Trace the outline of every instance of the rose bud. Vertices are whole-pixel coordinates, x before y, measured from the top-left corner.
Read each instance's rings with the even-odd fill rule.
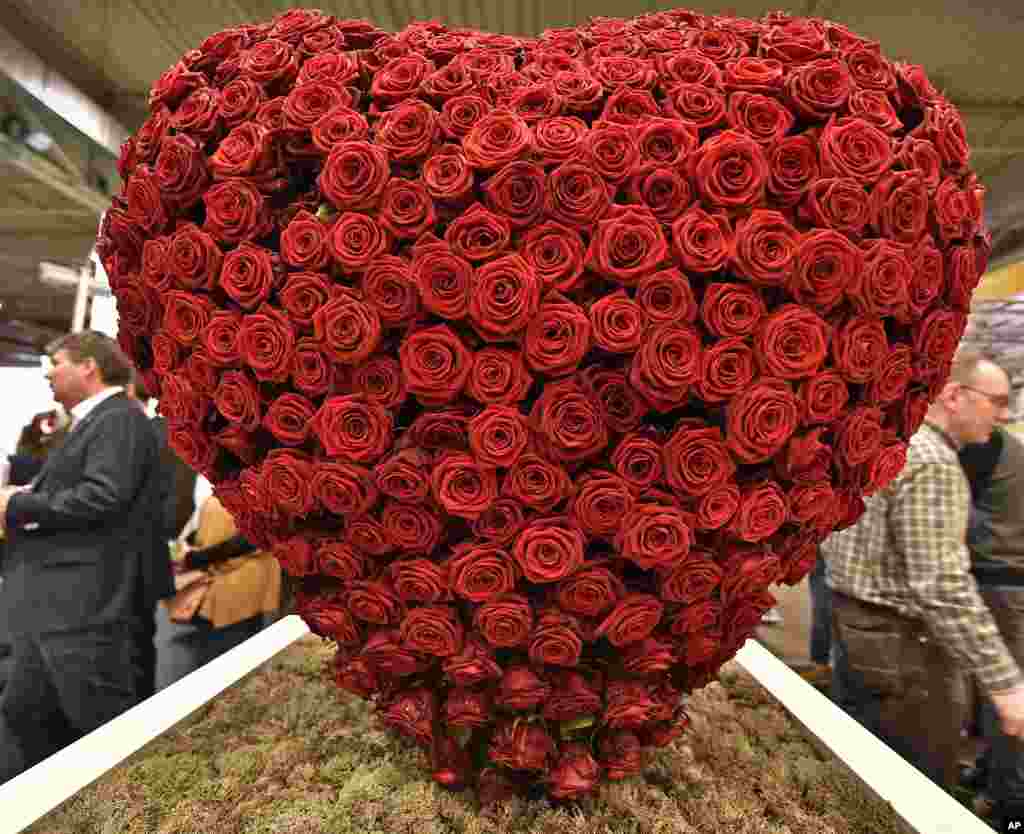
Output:
[[[578,664],[583,645],[581,633],[575,618],[554,608],[540,614],[530,639],[529,654],[531,661],[538,665],[545,664],[570,667]]]
[[[502,768],[489,767],[480,772],[477,783],[478,795],[481,805],[485,806],[513,798],[516,794],[516,787],[509,773]]]
[[[491,710],[490,699],[487,693],[460,689],[454,689],[449,692],[444,705],[443,720],[451,727],[473,728],[485,726],[491,721]]]
[[[515,710],[529,710],[546,700],[551,694],[551,686],[536,674],[531,667],[523,665],[514,665],[506,669],[495,697],[495,704],[500,707]]]
[[[369,636],[361,653],[378,671],[390,676],[403,677],[422,671],[429,666],[429,662],[404,646],[399,629],[382,629]]]
[[[641,727],[662,707],[653,697],[647,684],[637,681],[616,680],[608,683],[606,690],[606,707],[604,713],[604,723],[614,729],[633,729]]]
[[[379,709],[382,721],[403,735],[422,746],[430,745],[433,736],[433,725],[437,715],[437,702],[435,694],[423,686],[395,694]]]
[[[640,740],[635,733],[625,730],[615,730],[602,735],[598,745],[599,759],[609,780],[621,780],[638,773],[642,770],[643,754]]]
[[[470,780],[473,767],[471,758],[468,751],[460,747],[454,739],[448,736],[441,736],[433,741],[431,752],[431,762],[432,778],[437,782],[447,788],[457,790],[464,788]]]
[[[622,655],[622,665],[624,670],[631,674],[648,675],[669,670],[679,659],[679,653],[675,645],[667,639],[663,639],[653,635],[642,640],[631,644],[624,649]]]
[[[587,746],[580,743],[570,743],[563,747],[548,777],[550,795],[555,799],[576,799],[590,792],[595,788],[600,772],[600,767]]]
[[[467,638],[461,652],[446,659],[443,664],[444,673],[459,687],[470,686],[490,680],[501,679],[502,672],[486,644],[480,637],[474,635]]]
[[[364,698],[368,698],[380,689],[380,683],[376,670],[365,656],[358,656],[337,664],[334,679],[338,687]],[[343,656],[339,655],[338,660]]]
[[[516,770],[546,770],[549,762],[555,751],[554,742],[540,724],[533,724],[525,721],[509,719],[503,722],[496,731],[489,747],[490,760]]]
[[[542,714],[546,720],[562,722],[568,721],[599,712],[602,706],[601,692],[595,690],[583,675],[573,670],[560,670],[552,674],[552,692],[545,701]]]

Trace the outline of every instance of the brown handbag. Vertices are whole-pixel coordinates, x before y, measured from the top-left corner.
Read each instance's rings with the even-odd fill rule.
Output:
[[[202,603],[212,580],[209,574],[202,571],[195,571],[196,576],[177,592],[174,596],[164,600],[163,603],[167,610],[170,621],[176,623],[187,623],[191,622]]]

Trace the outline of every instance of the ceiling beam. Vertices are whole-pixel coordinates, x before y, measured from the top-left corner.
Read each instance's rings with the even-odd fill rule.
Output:
[[[93,211],[98,219],[110,204],[110,199],[98,191],[94,190],[78,180],[70,180],[60,168],[0,134],[0,162],[14,168],[20,173],[31,177],[37,181],[46,185],[72,203],[84,209]]]
[[[119,154],[121,145],[129,135],[127,130],[110,114],[88,96],[50,67],[37,55],[23,44],[7,29],[0,25],[0,69],[25,90],[62,118],[115,156]]]

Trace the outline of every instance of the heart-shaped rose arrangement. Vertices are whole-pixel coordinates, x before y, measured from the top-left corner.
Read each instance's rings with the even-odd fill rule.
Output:
[[[916,66],[889,63],[872,43],[831,22],[772,14],[758,22],[675,10],[628,20],[605,19],[527,39],[417,23],[398,33],[297,9],[266,23],[214,34],[159,79],[150,96],[151,117],[122,150],[124,189],[104,218],[98,247],[118,300],[121,342],[159,396],[175,449],[208,478],[249,539],[272,550],[300,585],[298,609],[314,632],[337,642],[336,683],[375,702],[382,721],[427,749],[434,778],[447,786],[476,785],[485,799],[531,783],[565,799],[638,771],[644,746],[669,744],[686,725],[680,697],[711,679],[772,606],[771,582],[797,583],[812,567],[820,539],[859,517],[862,498],[899,473],[909,439],[944,380],[990,247],[981,225],[981,190],[969,169],[962,119]]]

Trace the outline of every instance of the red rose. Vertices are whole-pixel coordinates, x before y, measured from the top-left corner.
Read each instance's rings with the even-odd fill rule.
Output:
[[[361,141],[367,138],[369,131],[368,123],[362,114],[345,106],[339,105],[323,115],[315,122],[311,130],[311,138],[314,146],[328,156],[336,146],[347,141]]]
[[[848,117],[837,120],[832,116],[820,136],[820,151],[823,172],[829,176],[852,178],[864,185],[874,185],[893,164],[893,142],[886,134],[863,119]]]
[[[869,495],[887,486],[905,468],[908,445],[903,442],[897,442],[883,447],[868,463],[867,479],[864,489],[865,494]]]
[[[401,621],[400,631],[403,642],[414,651],[433,656],[446,657],[456,654],[461,650],[464,637],[463,628],[455,610],[446,606],[432,605],[412,609]]]
[[[594,342],[603,349],[615,353],[629,353],[635,351],[641,344],[645,327],[645,316],[643,310],[624,291],[620,290],[597,301],[588,309]]]
[[[535,273],[526,261],[518,255],[509,255],[484,264],[477,269],[470,299],[469,317],[478,333],[485,339],[491,341],[500,341],[522,330],[536,314],[540,304],[540,283]]]
[[[324,574],[346,582],[361,579],[365,572],[366,564],[363,555],[350,546],[342,542],[328,542],[321,543],[316,555],[317,565],[320,572]]]
[[[946,242],[973,238],[981,223],[983,212],[983,199],[984,189],[974,180],[969,181],[965,187],[961,187],[957,179],[947,177],[939,186],[935,194],[933,213],[934,222],[938,229],[940,240]]]
[[[162,325],[165,333],[183,345],[188,346],[195,345],[200,339],[212,316],[214,308],[209,298],[179,291],[171,291],[164,294],[164,312]]]
[[[755,331],[766,313],[766,307],[763,299],[755,288],[742,284],[726,283],[712,283],[706,287],[701,306],[701,318],[708,330],[715,335],[724,338],[746,335]]]
[[[311,339],[299,339],[295,346],[291,371],[293,383],[298,391],[310,397],[315,397],[326,393],[331,386],[332,372],[327,358],[319,348],[319,343]]]
[[[739,539],[750,542],[761,542],[776,532],[786,520],[789,513],[785,493],[774,481],[767,481],[747,488],[741,492],[740,506],[730,525],[729,531]]]
[[[451,727],[476,728],[484,726],[490,722],[491,707],[490,700],[486,693],[472,691],[461,689],[454,689],[449,694],[445,702],[443,713],[445,722]]]
[[[432,561],[422,558],[396,560],[389,566],[389,577],[398,595],[403,602],[419,602],[431,604],[440,601],[445,596],[445,579],[441,568]]]
[[[619,601],[611,612],[599,625],[596,632],[597,636],[605,636],[612,645],[619,648],[645,638],[651,634],[661,620],[663,609],[662,603],[655,595],[634,593],[628,594]],[[610,726],[621,726],[609,720],[609,712],[613,712],[613,684],[609,684],[607,697],[608,705],[605,716]]]
[[[409,262],[396,256],[384,255],[375,259],[363,273],[361,287],[366,302],[376,310],[383,327],[401,327],[412,323],[418,317],[420,301],[417,288]],[[294,274],[289,280],[289,286],[295,279]],[[282,304],[287,306],[283,297]]]
[[[735,465],[730,456],[719,429],[693,425],[682,424],[673,434],[663,448],[664,479],[676,493],[686,497],[703,495],[715,487],[729,480],[735,472]]]
[[[615,730],[601,734],[599,745],[599,760],[604,772],[610,780],[618,781],[640,773],[643,765],[641,744],[636,735],[628,730]]]
[[[233,127],[254,117],[266,101],[266,94],[262,86],[250,78],[235,78],[223,86],[221,98],[220,111],[225,122],[229,127]],[[283,97],[281,103],[283,107]]]
[[[310,477],[312,473],[312,465],[308,458],[300,453],[282,449],[275,449],[270,452],[264,460],[261,471],[267,493],[274,505],[284,513],[291,517],[307,515],[315,506],[314,497],[310,488]]]
[[[375,126],[375,144],[387,151],[390,159],[400,164],[404,164],[421,159],[429,153],[438,131],[438,113],[428,103],[412,99],[402,102],[382,114]]]
[[[412,277],[419,290],[423,305],[431,312],[448,319],[461,319],[468,313],[470,289],[473,278],[473,269],[469,262],[454,253],[448,245],[439,242],[415,246],[412,264]]]
[[[628,484],[621,478],[610,473],[596,472],[580,479],[569,510],[570,516],[588,536],[610,539],[614,536],[623,519],[633,507],[633,494]]]
[[[768,162],[759,144],[748,136],[731,130],[726,130],[703,143],[691,157],[689,163],[691,178],[697,185],[704,199],[712,206],[717,208],[736,209],[751,205],[761,199],[768,179]]]
[[[543,711],[544,718],[549,721],[566,722],[590,715],[595,715],[600,711],[602,704],[602,697],[592,684],[579,672],[569,669],[560,669],[551,674],[553,685],[551,694],[544,704]]]
[[[700,131],[708,131],[719,126],[725,121],[726,107],[725,98],[716,90],[699,83],[690,84],[682,83],[671,88],[663,106],[667,112],[681,119],[693,123]]]
[[[889,351],[888,341],[883,323],[876,319],[859,316],[855,316],[850,318],[837,329],[832,341],[831,350],[836,369],[849,381],[855,383],[868,383],[875,377],[882,361]]]
[[[487,171],[495,170],[510,162],[525,157],[532,147],[532,133],[528,124],[522,117],[510,110],[493,110],[477,122],[463,141],[463,148],[469,162],[477,169]]]
[[[762,145],[768,147],[790,131],[795,121],[794,115],[776,99],[766,95],[741,91],[732,93],[729,98],[726,116],[729,126],[738,132],[749,136]]]
[[[554,608],[540,613],[535,623],[529,642],[529,659],[538,666],[545,664],[564,667],[573,667],[578,664],[583,646],[582,638],[574,618]]]
[[[780,90],[783,84],[785,68],[781,61],[750,56],[745,56],[726,62],[722,78],[723,87],[727,90],[744,90],[752,92],[772,93]]]
[[[531,667],[523,665],[513,665],[506,668],[495,697],[495,704],[506,709],[515,710],[528,710],[547,700],[551,691],[550,684],[540,678]]]
[[[787,290],[798,303],[811,306],[825,312],[829,311],[841,301],[844,293],[863,267],[863,253],[842,234],[831,230],[818,230],[806,234],[801,242],[795,270],[788,281]]]
[[[683,268],[693,272],[708,273],[720,271],[728,260],[733,247],[732,232],[728,218],[722,213],[709,214],[699,207],[695,206],[687,210],[672,225],[673,251]]]
[[[539,771],[547,772],[549,760],[555,756],[555,744],[541,725],[509,720],[500,724],[493,737],[488,750],[489,758],[496,763],[516,770]]]
[[[155,175],[164,204],[181,212],[190,209],[200,200],[209,182],[209,177],[206,160],[200,144],[194,139],[185,135],[180,134],[175,136],[165,136],[160,142],[160,149],[155,164]]]
[[[527,453],[520,456],[506,476],[502,485],[502,493],[514,498],[529,507],[542,512],[548,512],[552,510],[571,493],[572,484],[564,468],[537,455]]]
[[[853,409],[844,419],[837,433],[836,450],[843,459],[851,465],[864,463],[877,453],[880,448],[882,439],[882,412],[876,408],[864,406]]]
[[[384,408],[396,408],[404,402],[406,395],[399,362],[389,356],[375,355],[352,369],[349,379],[351,393],[365,397],[368,402],[379,405]]]
[[[206,210],[205,229],[220,242],[230,245],[259,239],[267,235],[272,227],[272,223],[265,199],[251,182],[239,179],[224,181],[206,190],[202,197]]]
[[[705,530],[716,530],[721,528],[732,519],[739,505],[740,496],[738,487],[730,483],[718,485],[701,497],[696,507],[695,528]]]
[[[315,598],[308,598],[298,606],[298,612],[314,634],[334,640],[340,645],[354,645],[359,642],[360,636],[358,628],[340,601],[333,599]]]
[[[418,687],[395,695],[378,707],[378,713],[383,722],[422,747],[430,746],[433,736],[433,729],[438,711],[436,694],[424,687]]]
[[[508,648],[525,644],[533,627],[533,614],[529,601],[521,595],[508,593],[489,599],[477,608],[473,620],[474,629],[478,630],[490,644],[496,648]]]
[[[909,321],[909,287],[913,277],[914,268],[906,246],[884,240],[875,240],[864,245],[863,268],[848,285],[847,292],[855,308],[860,314],[879,317],[891,317],[901,321]]]
[[[468,161],[458,146],[445,145],[423,163],[421,175],[424,184],[428,192],[434,199],[450,203],[458,203],[467,197],[473,189],[473,173]]]
[[[265,303],[256,314],[244,315],[238,337],[238,346],[240,357],[253,371],[258,381],[283,382],[289,375],[294,347],[295,335],[288,318]]]
[[[330,251],[335,263],[344,273],[356,273],[364,271],[379,257],[389,251],[391,238],[385,228],[372,217],[368,215],[354,212],[346,212],[337,219],[331,229],[328,241]]]
[[[731,452],[743,463],[755,463],[768,460],[783,447],[796,428],[799,420],[799,409],[798,402],[787,384],[780,380],[763,377],[730,401],[727,406],[726,442]]]
[[[583,272],[585,246],[578,232],[558,223],[550,221],[532,225],[526,231],[520,243],[521,254],[533,270],[546,289],[554,289],[564,292],[571,290],[576,284]]]
[[[328,264],[330,253],[327,243],[328,239],[327,229],[315,216],[304,210],[299,210],[281,233],[281,256],[287,264],[299,270],[313,272],[323,270]]]
[[[212,315],[206,325],[202,336],[204,345],[211,362],[220,366],[226,366],[237,365],[240,361],[239,342],[239,335],[243,317],[239,313],[220,310]]]
[[[471,519],[475,518],[495,500],[497,493],[497,479],[494,471],[478,464],[471,455],[453,452],[441,456],[435,463],[432,471],[431,486],[434,498],[448,514]]]
[[[389,503],[384,506],[381,516],[381,523],[388,538],[401,552],[430,554],[439,545],[443,529],[442,521],[438,513],[423,504]]]
[[[661,574],[659,586],[661,596],[665,601],[681,603],[690,606],[709,598],[722,581],[723,573],[722,568],[705,555],[694,552],[688,558]]]
[[[318,184],[325,197],[340,211],[357,211],[375,207],[390,176],[390,168],[386,151],[368,142],[355,140],[334,144],[318,179]]]
[[[612,455],[611,462],[614,470],[637,490],[643,490],[660,480],[663,473],[661,445],[646,437],[636,433],[628,435],[621,440]]]
[[[571,524],[567,517],[550,517],[531,522],[520,532],[516,540],[513,555],[527,581],[537,583],[555,582],[575,572],[583,562],[585,538],[580,530]]]
[[[914,172],[921,178],[928,189],[933,189],[937,187],[940,181],[942,173],[942,162],[935,147],[931,142],[907,136],[897,146],[896,150],[895,163],[897,167],[910,172]]]
[[[399,352],[403,377],[407,390],[426,405],[437,405],[450,402],[457,397],[464,387],[470,371],[471,356],[457,335],[444,324],[418,331],[407,338],[402,344]]]
[[[601,771],[600,767],[590,751],[588,746],[580,743],[569,743],[561,748],[549,775],[550,791],[552,797],[561,800],[575,800],[593,791],[597,784]]]
[[[606,567],[596,563],[587,565],[559,584],[557,594],[558,605],[564,610],[585,617],[597,617],[608,611],[625,593],[625,587],[622,581]]]
[[[876,375],[868,387],[867,398],[872,404],[886,405],[903,399],[913,376],[913,354],[909,345],[897,344],[884,357]]]
[[[903,125],[887,94],[876,90],[856,90],[849,95],[848,108],[850,116],[861,118],[887,133],[893,134],[897,133],[903,129]]]
[[[361,655],[379,674],[389,677],[403,677],[416,674],[426,668],[428,663],[423,657],[413,652],[403,645],[398,628],[382,628],[371,633],[365,643]]]
[[[361,621],[380,625],[394,624],[403,619],[404,610],[400,600],[395,594],[393,588],[384,582],[364,581],[354,581],[348,587],[348,607],[353,616]],[[413,646],[408,647],[415,650]],[[403,643],[405,638],[403,633]]]
[[[803,425],[813,425],[821,423],[831,423],[843,412],[850,398],[849,390],[841,374],[835,371],[827,370],[802,382],[797,393],[802,409],[802,417],[801,421]]]
[[[811,376],[817,372],[827,355],[831,329],[825,321],[812,311],[795,304],[783,304],[762,320],[755,337],[755,349],[762,372],[769,376],[790,380]]]
[[[513,465],[525,449],[528,441],[528,428],[525,419],[518,410],[504,406],[489,406],[469,422],[469,444],[475,458],[483,465],[507,468]]]
[[[367,512],[377,501],[377,490],[370,478],[368,470],[355,464],[341,463],[319,460],[316,464],[311,477],[310,488],[315,498],[331,513],[345,518],[357,516]]]
[[[444,102],[439,120],[440,128],[449,139],[460,140],[469,134],[475,124],[485,116],[489,108],[488,102],[480,96],[475,94],[466,94],[449,97]]]
[[[636,429],[640,424],[647,410],[647,405],[638,393],[631,387],[625,374],[617,371],[600,370],[600,366],[594,365],[582,372],[581,377],[584,386],[597,402],[608,428],[613,432],[626,433]]]
[[[548,176],[545,211],[550,219],[575,229],[589,228],[603,217],[611,207],[611,198],[608,187],[598,172],[581,162],[569,161],[554,169]]]
[[[820,121],[826,119],[845,105],[855,85],[845,62],[838,58],[821,58],[800,65],[789,73],[786,82],[786,94],[799,115],[805,119]]]
[[[269,407],[262,421],[265,428],[280,442],[286,445],[297,446],[304,443],[309,434],[309,424],[315,413],[315,406],[306,398],[298,394],[286,393],[277,398]]]
[[[676,507],[645,502],[635,504],[631,511],[624,517],[614,540],[615,547],[620,555],[645,570],[672,565],[684,559],[692,544],[692,535],[686,514]]]
[[[278,292],[278,301],[293,323],[305,328],[311,328],[318,309],[326,304],[332,293],[331,288],[324,275],[317,273],[296,272],[288,274],[285,284]]]
[[[313,329],[317,341],[335,361],[348,365],[361,363],[376,350],[381,340],[381,320],[375,308],[360,300],[351,292],[340,292],[336,297],[316,310],[313,316]]]
[[[445,659],[442,665],[445,674],[458,686],[470,686],[488,681],[501,679],[502,669],[495,660],[495,656],[487,647],[486,641],[477,636],[468,636],[463,646],[462,651]]]
[[[665,412],[679,406],[687,398],[689,386],[697,381],[700,375],[701,351],[700,337],[693,327],[664,324],[651,329],[646,335],[643,344],[631,363],[629,377],[630,384],[659,412]]]
[[[533,226],[543,211],[545,192],[545,174],[543,168],[535,164],[524,162],[512,162],[503,167],[489,179],[484,187],[485,199],[488,206],[493,212],[499,213],[507,218],[513,228],[525,228]]]
[[[796,135],[780,139],[769,151],[768,156],[769,176],[767,186],[769,193],[784,205],[794,205],[800,201],[809,188],[818,178],[820,170],[816,142],[807,135]]]
[[[706,402],[711,403],[724,402],[744,389],[754,378],[756,374],[753,350],[741,336],[721,340],[703,352],[701,362],[701,376],[695,386],[700,397]]]
[[[656,218],[650,212],[632,208],[627,208],[621,211],[615,210],[598,223],[590,244],[587,256],[588,262],[598,272],[625,285],[633,285],[643,275],[654,271],[668,254],[668,246]]]
[[[573,116],[556,116],[538,119],[533,125],[534,139],[534,151],[544,165],[557,164],[576,157],[589,130],[588,125],[580,118]],[[560,79],[556,77],[554,83],[555,91],[559,92],[559,87],[565,87],[570,78],[581,77],[570,73]]]
[[[524,356],[531,370],[550,376],[561,376],[576,369],[590,347],[591,327],[590,321],[581,308],[555,291],[549,294],[527,326],[524,342]]]
[[[342,457],[354,462],[365,462],[372,461],[382,456],[392,443],[392,421],[390,415],[383,408],[367,403],[361,398],[353,396],[336,396],[325,399],[313,421],[312,428],[329,455]]]
[[[801,237],[780,212],[758,209],[737,224],[734,250],[732,257],[740,272],[754,283],[764,286],[783,286],[795,263]]]
[[[856,239],[860,238],[873,215],[872,206],[881,184],[869,195],[857,180],[850,178],[824,178],[815,182],[810,189],[807,201],[801,206],[801,210],[811,222],[843,233],[849,237]]]
[[[273,548],[273,554],[283,570],[289,575],[296,577],[310,575],[315,569],[315,553],[312,543],[304,538],[296,536],[276,543]],[[318,622],[321,618],[314,615],[313,606],[319,600],[314,597],[309,597],[304,600],[296,600],[305,604],[297,606],[301,615],[305,618],[307,614],[316,622],[321,634],[342,633],[354,636],[358,633],[349,613],[341,604],[331,606],[331,618]],[[331,621],[337,622],[342,627],[332,628]]]
[[[668,268],[642,278],[636,288],[635,299],[650,321],[656,323],[684,323],[693,324],[697,318],[698,308],[694,293],[686,276],[677,269]]]
[[[628,203],[645,205],[659,222],[667,224],[674,221],[688,208],[693,198],[692,189],[682,173],[670,168],[647,165],[633,172],[628,183]]]
[[[594,398],[571,377],[557,382],[549,383],[535,403],[530,415],[530,421],[545,454],[554,461],[572,463],[583,461],[600,453],[608,443],[608,433],[601,409]]]

